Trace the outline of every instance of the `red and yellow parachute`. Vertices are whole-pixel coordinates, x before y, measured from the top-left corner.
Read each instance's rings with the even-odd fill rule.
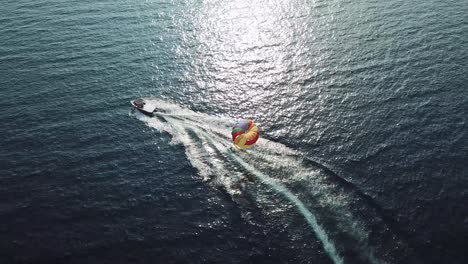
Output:
[[[233,127],[232,134],[232,139],[235,146],[240,149],[246,149],[252,147],[257,141],[259,137],[259,130],[255,123],[251,120],[241,120]]]

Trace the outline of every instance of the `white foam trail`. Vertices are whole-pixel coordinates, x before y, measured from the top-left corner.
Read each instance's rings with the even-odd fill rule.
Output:
[[[300,200],[293,194],[283,185],[275,181],[254,168],[244,161],[239,157],[231,152],[231,157],[235,159],[240,164],[264,183],[272,187],[276,191],[281,194],[297,207],[300,212],[304,217],[309,224],[320,241],[321,241],[326,252],[328,254],[335,264],[339,264],[343,263],[343,259],[339,255],[334,244],[329,237],[323,228],[319,225],[315,216],[309,211],[301,200]]]
[[[300,199],[299,199],[284,186],[261,172],[246,162],[241,158],[233,152],[225,151],[227,154],[248,171],[259,179],[265,184],[269,186],[278,193],[282,194],[289,201],[296,206],[314,232],[317,237],[321,242],[326,252],[335,264],[343,264],[343,259],[339,255],[333,242],[329,237],[325,231],[318,223],[315,215],[311,213]],[[216,145],[216,143],[211,141],[208,135],[202,132],[207,140],[212,144]]]
[[[138,113],[137,117],[152,127],[172,135],[171,144],[182,144],[185,148],[186,155],[193,166],[198,169],[200,176],[204,179],[221,185],[231,194],[239,194],[241,190],[237,187],[242,180],[244,173],[237,168],[241,167],[250,174],[254,176],[271,189],[285,197],[290,203],[294,205],[304,218],[324,247],[325,251],[335,264],[344,262],[336,247],[337,241],[331,239],[331,233],[342,233],[353,237],[356,245],[352,245],[368,263],[386,263],[376,257],[373,247],[369,245],[369,231],[364,223],[354,217],[352,211],[353,194],[344,192],[318,169],[314,170],[302,164],[302,154],[281,144],[260,138],[255,147],[246,151],[235,152],[231,150],[232,146],[230,134],[233,119],[220,116],[211,116],[195,112],[161,100],[145,98],[157,106],[163,111],[157,114],[168,122],[164,122],[157,118],[150,118]],[[319,223],[316,216],[310,211],[312,205],[317,213],[324,209],[331,211],[336,225],[335,229],[327,231]],[[294,195],[286,186],[291,184],[304,187],[307,192]],[[258,197],[259,201],[263,198]]]

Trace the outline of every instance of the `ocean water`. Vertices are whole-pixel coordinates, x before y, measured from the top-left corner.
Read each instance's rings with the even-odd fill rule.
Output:
[[[149,0],[85,1],[58,0],[18,1],[5,0],[0,6],[0,263],[455,263],[468,262],[468,142],[467,133],[468,99],[468,4],[465,0],[286,1],[192,1],[153,1]],[[231,148],[230,127],[239,118],[253,118],[262,132],[257,146],[244,152]],[[130,100],[142,97],[157,104],[162,111],[153,119],[131,109]]]

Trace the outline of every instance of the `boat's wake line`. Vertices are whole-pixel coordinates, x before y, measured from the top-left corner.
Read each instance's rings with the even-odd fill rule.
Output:
[[[395,236],[382,219],[370,208],[365,207],[356,193],[340,186],[327,175],[322,169],[304,165],[302,154],[281,144],[264,139],[260,139],[254,148],[244,151],[235,151],[230,140],[230,132],[233,119],[212,116],[201,114],[161,100],[150,99],[164,111],[151,118],[135,112],[135,116],[149,126],[168,133],[172,136],[172,143],[184,145],[187,157],[203,179],[223,188],[233,197],[242,196],[246,185],[255,186],[257,194],[256,202],[268,208],[275,208],[278,199],[268,199],[268,193],[280,194],[283,201],[295,207],[297,212],[301,214],[323,247],[325,251],[334,263],[354,262],[365,263],[374,263],[399,262],[397,255],[404,243]]]

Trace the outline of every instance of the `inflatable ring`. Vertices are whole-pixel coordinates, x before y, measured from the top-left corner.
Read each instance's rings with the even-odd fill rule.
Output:
[[[259,130],[255,123],[251,120],[241,120],[233,127],[232,134],[232,139],[235,146],[240,149],[246,149],[251,147],[256,143],[259,138]]]

